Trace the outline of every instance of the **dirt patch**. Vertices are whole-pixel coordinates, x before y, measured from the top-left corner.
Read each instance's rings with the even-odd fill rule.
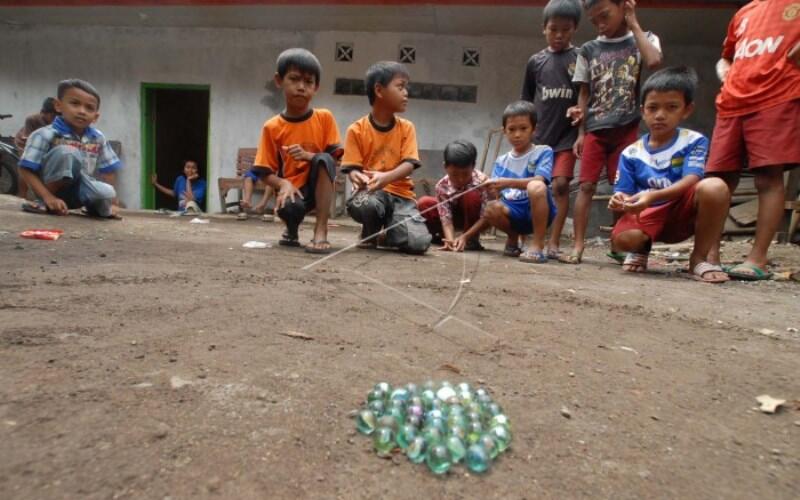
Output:
[[[797,382],[800,348],[797,282],[732,283],[717,288],[682,278],[665,259],[658,273],[628,277],[593,247],[582,265],[526,265],[501,256],[499,242],[488,242],[489,251],[457,255],[434,252],[422,257],[354,250],[303,272],[316,257],[276,246],[281,227],[254,221],[194,225],[183,219],[129,216],[122,222],[97,222],[78,217],[50,218],[18,213],[13,205],[0,208],[0,375],[0,498],[579,498],[751,498],[756,494],[785,499],[800,497],[800,387]],[[464,475],[462,468],[441,479],[408,462],[378,459],[348,416],[375,381],[420,382],[430,379],[484,383],[506,410],[515,426],[513,444],[487,476]],[[22,240],[16,234],[23,229],[52,226],[66,231],[58,242]],[[765,393],[791,401],[775,416],[754,411],[755,397]],[[798,268],[798,247],[777,246],[772,257],[784,268]],[[334,227],[330,240],[339,249],[355,240],[355,229]],[[275,247],[250,251],[240,246],[249,239],[271,242]],[[726,257],[738,259],[747,245],[729,243]],[[303,333],[312,340],[284,335],[288,331]]]

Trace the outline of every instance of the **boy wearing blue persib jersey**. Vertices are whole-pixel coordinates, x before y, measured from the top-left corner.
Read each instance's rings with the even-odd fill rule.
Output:
[[[486,184],[498,196],[498,200],[489,204],[484,213],[484,219],[490,225],[506,233],[508,237],[504,254],[516,257],[525,262],[546,263],[547,259],[544,249],[546,231],[556,214],[556,209],[551,192],[548,188],[551,181],[553,164],[553,151],[550,146],[532,144],[536,126],[536,111],[532,102],[518,101],[509,105],[505,110],[503,116],[504,133],[513,149],[496,160],[491,178]],[[519,236],[533,235],[530,245],[524,250],[518,247]]]
[[[720,239],[730,202],[730,193],[725,182],[717,178],[703,179],[709,141],[703,134],[677,126],[692,114],[696,77],[693,70],[684,67],[664,69],[655,73],[647,80],[642,89],[642,112],[644,120],[650,132],[624,150],[620,159],[614,194],[609,203],[609,209],[624,214],[615,226],[612,236],[612,251],[628,252],[622,268],[629,272],[646,272],[649,252],[654,241],[673,243],[683,241],[694,235],[695,241],[689,264],[689,270],[695,279],[710,283],[722,283],[730,279],[717,262],[709,262],[708,257],[714,243]]]

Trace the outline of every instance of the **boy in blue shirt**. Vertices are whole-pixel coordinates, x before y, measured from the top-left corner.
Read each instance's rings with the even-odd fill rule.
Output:
[[[22,206],[26,210],[67,216],[69,209],[85,207],[89,215],[111,218],[116,216],[114,202],[116,194],[113,184],[121,163],[101,132],[91,126],[99,117],[100,95],[90,83],[77,79],[59,82],[55,107],[60,114],[50,125],[34,131],[28,139],[19,165],[21,178],[36,194],[40,201]],[[94,178],[95,171],[106,183]]]
[[[518,101],[508,105],[503,114],[503,132],[514,149],[496,159],[491,178],[486,184],[494,192],[499,191],[499,199],[487,205],[484,218],[488,224],[506,233],[508,237],[504,253],[508,256],[519,256],[521,261],[535,263],[547,263],[547,256],[544,250],[546,231],[556,214],[556,208],[548,186],[551,181],[553,162],[553,151],[549,146],[532,144],[536,126],[536,111],[534,105],[527,101]],[[530,246],[523,251],[518,245],[519,236],[534,234]]]
[[[650,132],[624,150],[620,160],[615,192],[609,203],[610,210],[624,214],[616,224],[612,234],[612,251],[628,252],[622,270],[639,273],[646,271],[648,256],[653,242],[658,241],[669,243],[681,242],[694,235],[695,243],[690,257],[689,270],[695,279],[709,283],[722,283],[730,279],[717,262],[709,263],[708,256],[715,242],[719,241],[730,204],[730,192],[725,182],[718,178],[703,178],[709,143],[708,139],[700,133],[677,126],[692,114],[696,82],[694,71],[684,67],[664,69],[655,73],[647,80],[642,89],[643,102],[642,107],[643,118]]]
[[[186,160],[183,169],[184,174],[177,177],[172,190],[158,183],[157,178],[157,174],[154,173],[151,178],[152,185],[162,193],[178,200],[178,210],[183,213],[201,213],[201,205],[205,199],[206,191],[206,180],[200,179],[198,167],[196,162],[192,160]]]

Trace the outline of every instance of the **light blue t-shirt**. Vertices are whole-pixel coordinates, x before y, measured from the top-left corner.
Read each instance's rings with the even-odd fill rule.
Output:
[[[551,181],[554,155],[551,147],[544,145],[534,145],[528,152],[517,157],[513,150],[497,158],[492,173],[491,178],[503,178],[522,179],[540,176],[545,179],[545,183],[549,185]],[[515,188],[504,188],[501,193],[501,197],[506,200],[524,200],[528,198],[527,190]]]
[[[672,185],[688,175],[696,175],[702,179],[709,148],[709,141],[703,134],[687,129],[678,128],[672,143],[656,150],[651,150],[648,145],[649,135],[648,133],[624,150],[620,158],[614,191],[632,195],[645,191],[663,189]]]

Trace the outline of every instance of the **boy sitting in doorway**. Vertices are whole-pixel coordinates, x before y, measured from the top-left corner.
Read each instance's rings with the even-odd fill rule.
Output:
[[[405,111],[407,106],[409,75],[407,69],[397,62],[378,62],[368,69],[366,75],[366,89],[369,102],[372,108],[371,113],[351,124],[347,131],[342,171],[348,173],[356,193],[347,201],[347,210],[353,219],[362,224],[360,248],[377,248],[379,238],[385,236],[384,243],[405,253],[422,254],[428,250],[432,238],[417,209],[411,173],[420,166],[414,123],[395,115]]]
[[[23,204],[23,210],[67,216],[69,209],[85,207],[88,214],[105,218],[116,218],[115,189],[116,171],[121,167],[121,163],[102,133],[91,125],[99,118],[100,96],[96,89],[88,82],[76,78],[59,82],[54,109],[62,115],[55,118],[52,124],[34,131],[28,138],[19,166],[22,179],[34,192],[38,198],[36,202]],[[95,170],[103,181],[94,178]]]
[[[615,191],[609,203],[609,209],[624,214],[616,224],[612,234],[612,251],[628,252],[623,264],[623,270],[637,273],[646,272],[649,252],[654,241],[678,243],[694,235],[695,241],[688,268],[694,278],[707,283],[722,283],[730,279],[719,265],[708,263],[710,250],[721,236],[730,201],[730,192],[724,181],[718,178],[703,179],[709,140],[700,133],[677,126],[693,112],[693,101],[696,85],[696,76],[693,71],[684,67],[664,69],[653,74],[645,83],[642,89],[643,102],[642,106],[643,118],[650,132],[622,152]]]
[[[548,188],[553,165],[553,151],[549,146],[532,144],[536,126],[536,111],[534,105],[527,101],[517,101],[507,106],[503,114],[503,127],[506,138],[512,146],[512,150],[496,159],[491,179],[486,184],[494,191],[500,190],[498,201],[491,202],[486,209],[485,217],[488,224],[501,230],[508,236],[504,252],[507,256],[519,256],[521,261],[533,263],[546,263],[548,258],[544,250],[546,231],[557,212],[551,192]],[[533,238],[528,248],[523,249],[518,246],[519,237],[532,234]]]
[[[437,182],[435,189],[436,197],[426,196],[419,198],[418,207],[433,238],[443,243],[442,250],[460,252],[466,250],[483,250],[480,241],[480,233],[486,225],[483,216],[489,197],[488,189],[480,187],[488,180],[486,175],[475,169],[477,154],[476,147],[468,141],[458,140],[447,145],[444,151],[444,167],[446,175]],[[463,232],[457,237],[456,230]]]
[[[262,180],[277,193],[275,207],[276,214],[286,225],[286,230],[279,241],[279,245],[296,247],[300,246],[298,233],[300,225],[309,211],[316,209],[316,220],[313,239],[304,249],[310,253],[328,253],[332,250],[328,238],[328,223],[336,173],[337,160],[342,154],[338,129],[332,113],[326,109],[311,107],[311,102],[320,85],[321,66],[317,58],[306,49],[292,48],[280,53],[276,63],[277,69],[274,78],[276,85],[283,90],[285,98],[285,110],[265,122],[251,173]]]
[[[172,190],[158,183],[157,174],[153,173],[151,177],[151,182],[154,187],[164,194],[172,198],[177,198],[179,212],[189,214],[195,214],[202,213],[200,205],[205,200],[206,190],[206,181],[199,178],[199,170],[196,162],[192,160],[186,160],[183,169],[183,175],[176,177]]]

